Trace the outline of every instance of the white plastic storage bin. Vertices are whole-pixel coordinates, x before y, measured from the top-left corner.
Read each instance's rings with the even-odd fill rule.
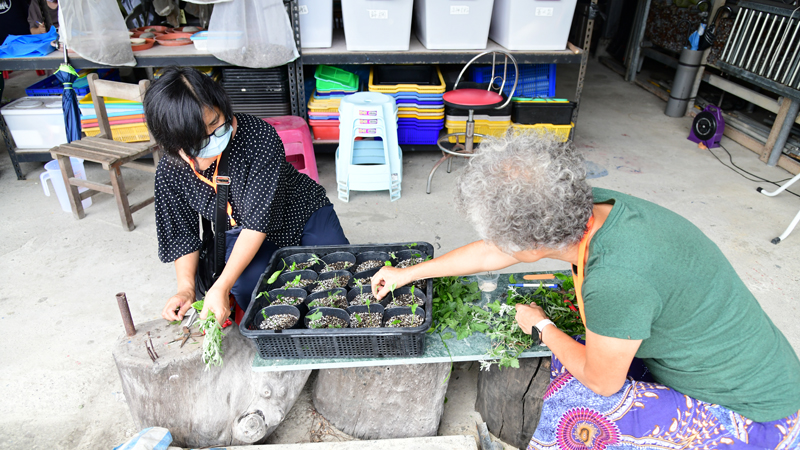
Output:
[[[413,0],[341,0],[346,44],[347,51],[404,51],[409,49],[412,13],[413,9]]]
[[[489,37],[496,42],[509,50],[562,50],[566,48],[567,40],[576,6],[577,0],[495,0]]]
[[[414,6],[414,15],[416,27],[416,34],[420,41],[426,48],[439,50],[454,49],[477,50],[485,49],[487,44],[494,0],[416,0]]]
[[[62,106],[62,100],[60,96],[54,97],[25,97],[18,99],[3,107],[0,111],[8,126],[17,148],[24,149],[49,149],[56,146],[67,143],[66,131]]]
[[[301,48],[330,48],[332,44],[333,16],[333,0],[299,0],[298,5],[299,9],[301,40]]]

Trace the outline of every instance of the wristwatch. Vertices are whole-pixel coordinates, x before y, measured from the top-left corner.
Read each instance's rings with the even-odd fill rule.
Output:
[[[533,325],[531,332],[531,336],[535,339],[534,340],[535,345],[541,345],[541,334],[546,326],[551,325],[555,326],[554,322],[549,319],[545,319]]]

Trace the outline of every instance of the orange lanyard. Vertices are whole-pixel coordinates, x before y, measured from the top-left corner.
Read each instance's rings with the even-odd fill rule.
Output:
[[[576,295],[579,312],[584,326],[586,326],[586,322],[584,304],[582,296],[582,285],[584,280],[585,270],[585,257],[591,231],[594,221],[594,216],[591,216],[587,224],[587,230],[579,243],[577,273],[575,276],[574,284],[576,291]]]
[[[217,192],[217,182],[222,183],[224,178],[225,184],[229,184],[229,177],[218,177],[217,175],[219,167],[219,162],[222,154],[217,156],[216,165],[213,178],[214,181],[209,180],[198,172],[193,161],[190,159],[189,161],[192,168],[197,177],[210,186],[214,189],[215,193]],[[229,217],[230,223],[232,227],[236,227],[236,223],[232,216],[232,208],[229,201],[227,204],[227,213]]]

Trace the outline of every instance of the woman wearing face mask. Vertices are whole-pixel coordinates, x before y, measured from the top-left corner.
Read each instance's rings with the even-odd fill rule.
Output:
[[[195,281],[201,245],[198,214],[213,221],[216,204],[214,180],[220,155],[227,147],[230,179],[228,212],[231,225],[226,237],[227,243],[226,267],[206,294],[201,318],[206,318],[210,310],[222,324],[230,314],[229,295],[233,295],[238,305],[245,311],[259,277],[264,271],[273,252],[281,247],[296,245],[340,245],[349,243],[323,187],[285,161],[283,144],[273,127],[261,119],[245,114],[233,114],[230,100],[220,85],[194,69],[173,67],[165,70],[160,78],[151,85],[144,98],[145,113],[150,131],[165,153],[157,168],[155,182],[155,202],[159,257],[164,262],[175,262],[178,292],[168,300],[161,314],[167,320],[180,320],[195,301]]]

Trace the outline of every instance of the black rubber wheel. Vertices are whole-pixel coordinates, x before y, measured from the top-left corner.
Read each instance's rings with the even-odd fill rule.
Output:
[[[777,237],[773,239],[772,238],[771,243],[776,245],[780,243],[781,241],[782,240],[778,237]]]

